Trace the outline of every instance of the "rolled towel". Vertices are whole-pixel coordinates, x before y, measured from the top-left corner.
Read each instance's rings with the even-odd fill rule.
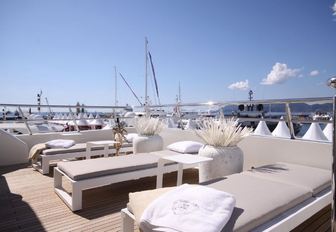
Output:
[[[38,144],[37,144],[33,146],[30,150],[29,155],[29,160],[33,160],[32,161],[34,164],[38,159],[40,155],[43,151],[43,150],[47,149],[46,144],[42,143]]]
[[[216,232],[221,231],[229,220],[235,206],[235,198],[231,194],[207,187],[204,186],[184,184],[162,195],[147,206],[143,213],[140,220],[140,227],[144,232],[153,231],[181,231],[186,232],[199,231]]]
[[[46,147],[49,148],[68,148],[73,146],[74,144],[75,146],[75,141],[73,140],[55,139],[57,140],[53,140],[46,142]]]

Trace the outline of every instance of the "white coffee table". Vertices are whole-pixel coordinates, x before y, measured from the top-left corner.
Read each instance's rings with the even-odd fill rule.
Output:
[[[103,140],[101,141],[90,141],[86,142],[86,159],[90,159],[92,155],[92,147],[97,147],[101,146],[104,147],[104,157],[108,157],[108,154],[109,146],[115,144],[120,143],[113,140]]]
[[[156,188],[162,188],[163,181],[164,165],[167,163],[173,162],[177,162],[178,164],[177,182],[177,186],[181,185],[182,184],[183,170],[183,166],[186,165],[191,168],[197,166],[199,163],[208,162],[212,160],[212,158],[204,157],[198,155],[184,154],[179,154],[177,155],[176,155],[161,157],[158,162],[158,170]]]

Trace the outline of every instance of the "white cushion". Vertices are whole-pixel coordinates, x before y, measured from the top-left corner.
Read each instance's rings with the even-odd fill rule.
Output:
[[[130,143],[132,143],[134,138],[138,136],[138,134],[136,133],[127,133],[129,134],[125,135],[126,141]]]
[[[46,142],[46,143],[47,148],[68,148],[73,146],[74,144],[75,146],[75,141],[73,140],[55,139],[57,140],[53,140]]]
[[[167,149],[177,152],[182,153],[198,153],[199,149],[203,146],[203,144],[198,142],[192,141],[179,141],[181,142],[176,142],[171,144],[167,146]]]

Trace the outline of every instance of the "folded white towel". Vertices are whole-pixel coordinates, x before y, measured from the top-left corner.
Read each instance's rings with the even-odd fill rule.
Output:
[[[140,220],[140,227],[144,232],[153,231],[175,231],[192,232],[196,231],[219,232],[229,220],[235,206],[235,198],[231,194],[207,187],[198,185],[192,185],[184,184],[164,194],[152,202],[145,210]]]
[[[68,148],[74,145],[75,145],[75,141],[73,140],[55,139],[57,140],[53,140],[46,142],[47,149],[48,148]]]

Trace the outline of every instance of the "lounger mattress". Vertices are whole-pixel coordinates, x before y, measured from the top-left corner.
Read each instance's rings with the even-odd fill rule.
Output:
[[[118,156],[114,157],[93,159],[77,161],[69,162],[59,162],[57,165],[59,169],[72,179],[76,181],[109,175],[118,174],[134,171],[151,168],[157,167],[157,164],[159,157],[151,154],[138,154],[136,155]]]
[[[287,184],[247,175],[239,174],[235,174],[225,178],[208,183],[206,185],[213,188],[233,194],[236,198],[236,206],[229,221],[222,231],[248,231],[260,225],[277,216],[283,212],[306,200],[312,196],[311,192],[305,188]],[[151,201],[166,191],[162,190],[153,190],[153,194],[149,191],[130,193],[129,197],[130,199],[128,206],[129,210],[134,213],[137,223],[139,223],[139,220],[144,210]]]
[[[312,193],[308,189],[296,186],[255,177],[242,174],[234,174],[224,180],[215,182],[208,185],[210,187],[233,194],[236,199],[236,206],[230,219],[226,226],[224,227],[223,231],[248,231],[266,222],[311,197],[312,197]]]
[[[45,155],[57,155],[67,153],[85,152],[86,150],[86,143],[78,143],[80,144],[75,144],[75,145],[69,148],[56,148],[44,150],[43,153]],[[94,151],[101,150],[103,151],[104,147],[102,146],[95,146],[90,149]],[[125,143],[121,146],[124,147],[132,147],[132,144],[130,143]],[[113,149],[115,145],[111,145],[110,144],[109,149]]]
[[[279,162],[271,165],[267,165],[252,169],[252,170],[244,172],[244,174],[257,177],[288,184],[295,185],[301,187],[306,188],[310,191],[315,195],[323,190],[327,188],[331,185],[331,172],[328,170],[312,167],[305,166],[301,165]]]

